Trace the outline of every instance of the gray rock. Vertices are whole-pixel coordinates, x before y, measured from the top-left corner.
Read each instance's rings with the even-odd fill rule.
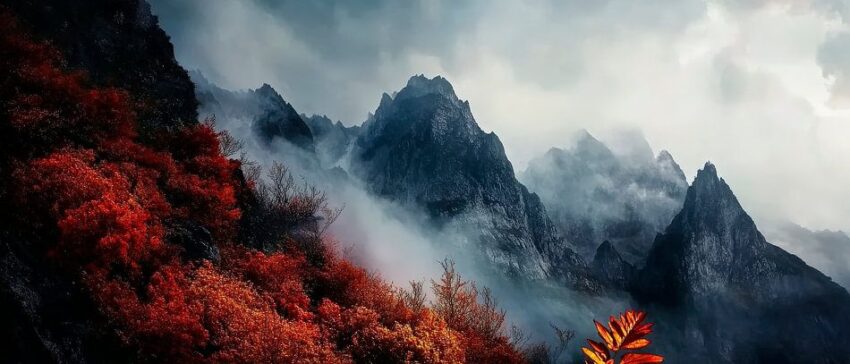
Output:
[[[199,224],[188,221],[176,226],[169,227],[168,232],[169,241],[183,248],[183,258],[190,260],[198,260],[205,259],[217,263],[220,261],[220,253],[218,247],[213,243],[211,234],[209,230]]]
[[[688,191],[683,208],[664,233],[657,238],[634,286],[634,296],[645,304],[676,314],[667,319],[666,343],[677,348],[672,360],[677,362],[750,363],[850,363],[850,294],[827,277],[795,256],[767,242],[743,209],[727,184],[718,176],[714,165],[708,163],[698,174]]]
[[[636,271],[635,267],[631,264],[623,259],[612,243],[606,240],[598,247],[591,266],[594,274],[600,279],[606,282],[611,286],[624,290],[628,289],[635,275]]]
[[[468,102],[459,100],[448,81],[441,77],[428,79],[421,75],[412,77],[404,88],[393,96],[384,94],[374,116],[364,124],[351,152],[351,172],[375,193],[401,203],[424,209],[434,224],[463,234],[492,263],[512,275],[527,278],[555,277],[578,289],[595,290],[600,286],[591,276],[585,261],[571,250],[567,241],[557,232],[539,198],[516,180],[513,168],[498,137],[493,133],[485,133],[478,126],[471,112]]]

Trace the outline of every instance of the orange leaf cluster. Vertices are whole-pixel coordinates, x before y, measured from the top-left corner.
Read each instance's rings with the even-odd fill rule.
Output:
[[[582,347],[582,351],[586,357],[585,364],[615,364],[618,355],[622,354],[619,364],[647,364],[663,362],[663,357],[655,354],[626,352],[632,350],[645,349],[651,342],[645,337],[652,332],[653,323],[645,323],[646,313],[642,311],[629,310],[617,317],[610,317],[608,327],[594,320],[595,327],[603,343],[588,339],[589,347]]]

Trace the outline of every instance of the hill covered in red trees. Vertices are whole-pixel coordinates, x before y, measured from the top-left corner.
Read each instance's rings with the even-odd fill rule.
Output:
[[[141,123],[140,117],[168,116],[150,112],[163,103],[125,89],[116,78],[93,79],[87,69],[73,68],[55,42],[37,36],[7,8],[0,17],[0,195],[2,207],[4,287],[2,302],[9,323],[2,334],[9,344],[0,354],[13,361],[270,362],[520,362],[524,358],[503,332],[504,317],[487,294],[459,277],[448,263],[444,279],[433,282],[434,306],[426,305],[422,285],[403,292],[337,255],[332,245],[322,240],[317,219],[324,205],[321,194],[293,185],[281,166],[269,171],[270,180],[245,180],[238,161],[227,157],[229,138],[204,123]],[[274,242],[274,249],[256,249],[259,237]],[[190,99],[173,102],[195,105]]]

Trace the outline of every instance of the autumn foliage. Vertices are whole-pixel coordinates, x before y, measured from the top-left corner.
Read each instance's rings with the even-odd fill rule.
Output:
[[[617,317],[610,317],[608,327],[594,320],[595,327],[603,343],[588,339],[587,341],[590,347],[583,347],[582,351],[586,357],[585,364],[643,364],[660,363],[664,361],[662,356],[654,354],[634,352],[637,350],[644,349],[650,345],[650,341],[645,337],[652,332],[653,323],[645,323],[646,313],[642,311],[629,310]]]
[[[19,234],[39,243],[31,247],[85,286],[108,325],[102,329],[114,334],[142,361],[169,362],[314,363],[381,363],[404,362],[435,363],[519,363],[523,358],[503,334],[504,312],[498,310],[489,292],[461,279],[448,264],[444,278],[434,283],[435,306],[426,305],[419,285],[419,293],[402,292],[339,256],[317,234],[307,235],[296,232],[316,231],[313,214],[324,206],[321,195],[304,191],[241,182],[239,161],[227,159],[233,141],[221,144],[222,135],[206,123],[139,135],[136,107],[124,90],[91,84],[84,73],[66,69],[57,50],[28,36],[9,14],[0,12],[0,189],[0,195],[11,208]],[[188,247],[175,237],[181,226],[201,226],[219,254],[189,259]],[[264,232],[262,248],[239,240],[244,234],[246,212],[239,208],[252,198],[256,222],[273,221],[283,223],[275,230]],[[276,175],[285,186],[286,176]]]

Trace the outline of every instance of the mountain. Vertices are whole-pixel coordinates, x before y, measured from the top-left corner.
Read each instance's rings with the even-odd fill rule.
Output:
[[[621,256],[612,243],[606,240],[598,246],[591,265],[592,272],[600,279],[606,282],[610,285],[625,290],[627,290],[635,276],[636,270],[634,266],[625,260]]]
[[[585,261],[570,249],[567,241],[557,232],[539,198],[518,182],[501,142],[495,134],[483,132],[474,119],[468,102],[459,100],[448,80],[438,76],[430,79],[421,75],[410,78],[405,87],[393,96],[384,94],[373,117],[364,124],[351,152],[351,172],[376,194],[404,204],[423,209],[433,223],[468,238],[474,249],[481,249],[489,262],[512,275],[529,278],[557,277],[572,286],[584,289],[597,289],[599,284],[592,279]]]
[[[269,143],[276,138],[280,138],[309,151],[315,151],[314,140],[309,127],[291,105],[287,102],[268,84],[263,84],[260,88],[250,91],[260,110],[254,121],[254,126],[259,136]]]
[[[668,151],[660,151],[656,157],[640,133],[622,133],[618,144],[621,150],[613,150],[586,131],[582,131],[576,137],[572,147],[564,149],[552,148],[544,155],[531,161],[519,179],[531,190],[538,194],[549,212],[556,226],[574,242],[577,252],[586,258],[592,258],[597,247],[604,241],[609,241],[631,263],[641,263],[651,246],[655,236],[665,228],[682,205],[687,187],[686,177]]]
[[[302,113],[301,117],[309,127],[314,137],[316,147],[316,151],[323,166],[330,167],[340,164],[344,158],[349,152],[361,129],[359,125],[349,127],[345,126],[339,121],[334,122],[325,115],[316,115],[308,116]]]
[[[680,341],[672,345],[678,348],[673,360],[679,362],[755,363],[845,363],[850,361],[850,295],[830,279],[795,256],[767,242],[740,204],[725,181],[718,177],[715,166],[708,163],[697,175],[687,193],[683,207],[663,234],[657,238],[634,285],[634,296],[643,304],[678,313],[665,324],[682,332],[668,334]]]
[[[267,83],[256,89],[245,91],[231,91],[220,88],[207,80],[198,72],[192,72],[192,78],[197,84],[196,94],[200,104],[200,114],[204,117],[215,116],[217,121],[227,124],[239,123],[243,125],[225,125],[228,130],[239,130],[247,125],[263,144],[270,145],[277,139],[285,141],[311,154],[315,153],[315,144],[313,135],[310,128],[298,112],[273,88]]]

